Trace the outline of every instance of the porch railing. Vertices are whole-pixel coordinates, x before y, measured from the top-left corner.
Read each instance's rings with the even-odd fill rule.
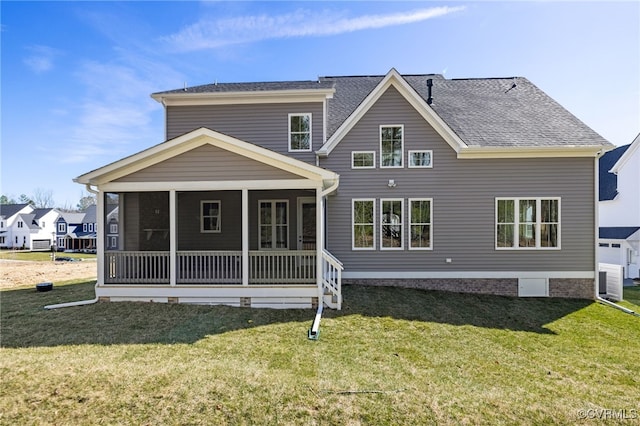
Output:
[[[177,284],[197,283],[216,284],[242,284],[242,251],[177,251],[177,266],[178,270],[177,279]]]
[[[169,284],[170,280],[169,275],[169,252],[161,251],[107,251],[105,254],[105,283],[142,284]]]
[[[340,310],[342,302],[341,285],[341,276],[344,268],[342,263],[330,253],[326,250],[322,250],[322,285],[326,296],[324,301],[329,307]]]
[[[289,283],[302,284],[315,284],[316,280],[316,251],[311,251],[301,250],[299,251],[249,251],[249,258],[250,262],[249,269],[249,284],[285,284]]]

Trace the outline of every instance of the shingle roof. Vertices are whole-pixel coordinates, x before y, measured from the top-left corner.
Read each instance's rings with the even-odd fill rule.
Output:
[[[629,237],[639,230],[640,230],[640,226],[635,227],[599,227],[599,238],[604,239],[619,239],[623,240]]]
[[[32,213],[28,214],[23,214],[19,215],[19,216],[27,227],[30,229],[40,229],[40,227],[35,223],[35,219],[36,215]]]
[[[617,194],[617,175],[609,172],[609,171],[629,147],[631,144],[619,147],[605,153],[599,160],[599,201],[604,201],[613,200]]]
[[[0,205],[0,216],[5,216],[3,217],[8,218],[14,215],[22,209],[28,205],[29,204],[4,204]]]
[[[45,215],[54,210],[53,208],[38,208],[31,212],[35,214],[35,219],[38,220]]]
[[[71,212],[62,212],[59,217],[59,219],[61,218],[68,224],[75,224],[82,223],[85,214],[83,213]]]
[[[202,85],[167,91],[153,93],[151,96],[172,94],[217,93],[246,92],[258,91],[256,92],[269,91],[296,90],[330,89],[334,86],[331,82],[315,81],[280,81],[278,82],[258,82],[236,83],[221,83]]]

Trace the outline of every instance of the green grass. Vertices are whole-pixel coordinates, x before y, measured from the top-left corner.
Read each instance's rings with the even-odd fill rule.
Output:
[[[51,261],[51,251],[35,252],[17,251],[9,250],[0,250],[0,259],[30,261]],[[67,257],[77,259],[96,259],[96,254],[78,253],[69,253],[57,252],[55,257]]]
[[[69,283],[44,294],[27,289],[2,291],[2,353],[0,357],[0,424],[18,424],[383,424],[638,424],[640,388],[640,319],[603,305],[582,300],[528,299],[445,293],[393,288],[344,287],[344,310],[324,312],[319,341],[310,341],[305,337],[315,312],[310,310],[271,310],[167,304],[106,303],[49,311],[41,309],[47,304],[93,298],[93,283]],[[581,419],[581,412],[596,417],[603,410],[623,411],[627,419]],[[636,288],[625,290],[629,306],[639,302]]]

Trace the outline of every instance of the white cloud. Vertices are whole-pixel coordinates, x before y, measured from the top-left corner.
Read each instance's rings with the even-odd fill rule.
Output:
[[[43,73],[52,69],[54,65],[54,59],[61,54],[60,50],[51,47],[40,45],[35,45],[26,48],[31,53],[23,61],[34,73]]]
[[[287,14],[271,16],[266,14],[253,16],[247,16],[234,18],[203,20],[184,28],[180,31],[163,38],[173,49],[180,51],[191,51],[217,48],[234,44],[252,42],[262,40],[295,37],[326,36],[335,35],[369,29],[375,29],[419,22],[464,10],[463,6],[457,7],[437,7],[390,14],[366,15],[351,18],[339,16],[332,12],[321,12],[306,10],[300,10]]]

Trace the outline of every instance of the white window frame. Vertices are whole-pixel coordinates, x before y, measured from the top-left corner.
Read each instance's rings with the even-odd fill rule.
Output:
[[[408,233],[408,250],[433,250],[433,240],[434,236],[433,229],[433,198],[408,198],[408,225],[407,229]],[[430,238],[428,247],[412,247],[411,241],[411,227],[415,225],[428,225],[430,228],[430,232],[429,234]],[[413,210],[412,207],[412,201],[429,201],[429,212],[430,222],[414,222],[412,215]]]
[[[58,233],[65,233],[66,231],[66,223],[62,222],[60,223],[58,223],[58,227],[57,229]]]
[[[65,248],[66,244],[65,243],[65,238],[63,237],[58,237],[57,240],[57,247],[60,248]]]
[[[19,228],[23,228],[23,221],[18,221],[17,223],[17,227]]]
[[[404,238],[405,230],[404,223],[405,225],[404,216],[404,198],[380,198],[380,217],[379,221],[380,243],[380,250],[388,251],[393,251],[404,250]],[[389,225],[392,226],[400,226],[400,247],[384,247],[383,244],[384,240],[383,235],[383,227],[386,225],[383,223],[384,213],[384,202],[397,202],[399,201],[400,203],[401,210],[399,215],[400,219],[400,223],[397,225]]]
[[[408,163],[408,168],[432,168],[433,166],[433,154],[432,150],[409,150],[408,153],[409,160]],[[416,154],[423,154],[428,152],[429,156],[429,164],[425,166],[426,165],[417,165],[413,163],[413,155]]]
[[[113,236],[112,236],[108,238],[110,238],[110,247],[113,248],[117,248],[117,237]]]
[[[4,236],[0,236],[0,244],[5,244],[5,238]]]
[[[351,168],[354,169],[375,169],[376,167],[376,160],[375,151],[352,151],[351,156]],[[355,156],[358,154],[371,154],[372,156],[372,165],[370,166],[357,166],[354,164]]]
[[[376,209],[376,198],[357,198],[352,200],[351,207],[351,216],[352,250],[357,251],[372,251],[376,250]],[[356,235],[354,231],[356,225],[370,225],[372,229],[373,233],[372,245],[369,247],[356,247],[355,243],[355,239]],[[355,206],[356,202],[372,202],[372,223],[355,223]]]
[[[268,251],[289,250],[290,226],[290,219],[289,200],[283,199],[265,199],[263,200],[258,200],[258,250]],[[285,203],[286,207],[286,214],[285,212],[286,221],[286,225],[277,224],[274,219],[270,225],[271,229],[271,248],[262,248],[262,227],[263,225],[261,221],[261,205],[264,203],[271,203],[271,215],[272,219],[276,217],[276,205],[279,203]],[[276,237],[277,233],[276,230],[278,226],[284,226],[286,230],[286,235],[285,239],[286,247],[273,247],[277,240]]]
[[[387,125],[379,125],[379,141],[380,163],[380,168],[404,168],[404,137],[405,133],[403,124],[389,124]],[[383,154],[382,139],[382,132],[383,128],[388,128],[390,127],[399,127],[401,130],[401,146],[400,151],[401,149],[400,165],[394,166],[384,166],[383,163],[384,158]]]
[[[87,223],[83,223],[83,231],[81,232],[88,232],[88,225]]]
[[[221,200],[200,200],[200,233],[221,233],[221,217],[222,219],[221,210]],[[216,229],[204,229],[204,221],[205,217],[203,208],[205,204],[218,204],[217,216],[212,215],[206,216],[210,218],[217,217],[217,225]]]
[[[312,121],[312,113],[288,113],[288,152],[312,152],[312,126],[313,128]],[[307,116],[309,120],[309,132],[308,130],[309,138],[309,147],[306,149],[293,149],[291,143],[293,142],[291,137],[293,132],[291,126],[291,121],[293,117],[303,117]],[[294,132],[302,134],[304,132],[298,132]]]
[[[110,233],[113,234],[117,234],[118,232],[118,224],[116,223],[112,223],[114,224],[110,224]]]
[[[93,224],[94,223],[89,223],[88,226],[88,232],[93,232],[94,227]]]
[[[561,197],[495,197],[495,204],[494,229],[494,244],[495,250],[561,250],[562,206]],[[498,203],[505,200],[514,201],[513,243],[513,247],[498,247],[498,226],[501,222],[498,222]],[[520,201],[530,200],[535,201],[536,209],[536,218],[531,222],[524,222],[535,224],[535,246],[527,247],[519,247],[519,240],[520,225],[525,224],[520,222],[519,218],[520,212]],[[541,246],[541,224],[557,223],[557,246],[553,247],[545,247]],[[542,201],[549,201],[553,200],[558,202],[558,222],[542,222],[542,211],[541,207]]]

